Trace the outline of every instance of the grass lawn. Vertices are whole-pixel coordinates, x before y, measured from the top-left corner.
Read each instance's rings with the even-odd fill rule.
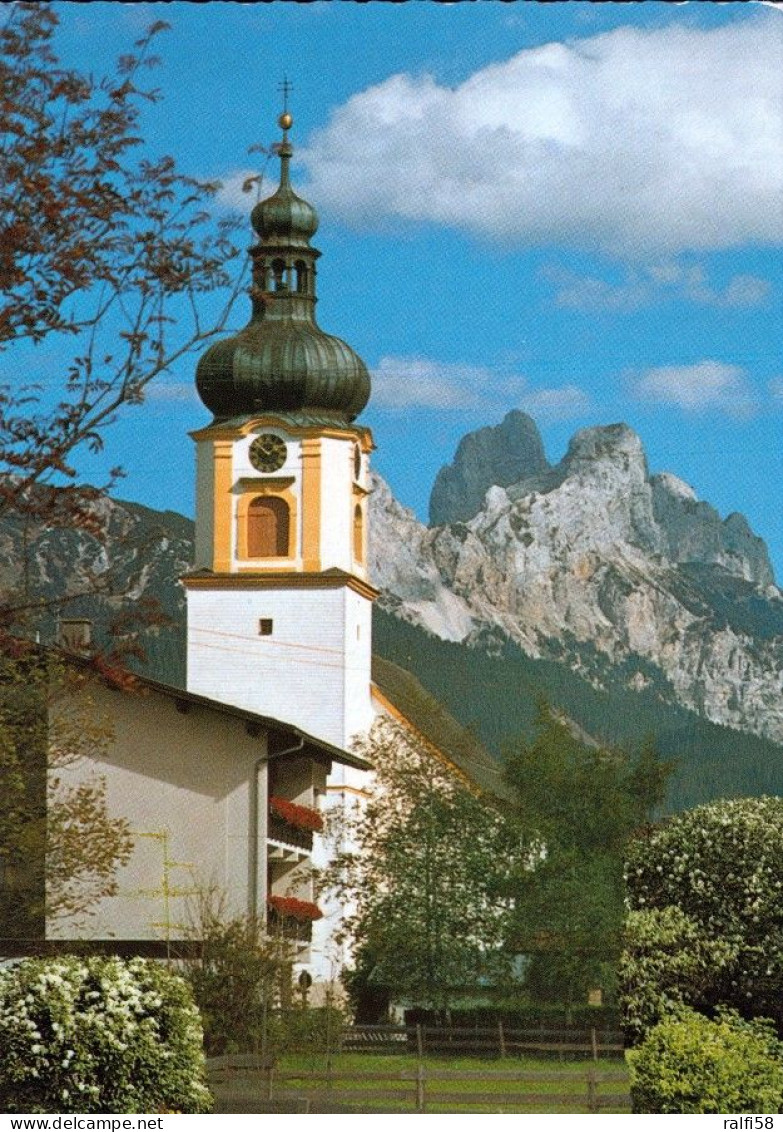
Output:
[[[630,1112],[625,1064],[618,1060],[589,1061],[584,1059],[568,1061],[513,1058],[487,1060],[428,1056],[421,1061],[427,1112],[548,1113],[588,1113],[587,1075],[591,1068],[595,1069],[597,1096],[621,1095],[623,1099],[601,1106],[601,1112]],[[320,1102],[354,1106],[358,1112],[415,1111],[418,1059],[411,1055],[348,1053],[331,1056],[331,1080],[327,1078],[327,1063],[324,1055],[288,1054],[277,1061],[274,1087],[275,1095],[319,1094]],[[435,1074],[447,1073],[450,1079],[437,1079]],[[318,1111],[318,1101],[314,1097],[312,1111]],[[477,1094],[475,1101],[469,1101],[468,1094]],[[559,1099],[568,1094],[573,1100]],[[316,1073],[320,1079],[307,1078]]]

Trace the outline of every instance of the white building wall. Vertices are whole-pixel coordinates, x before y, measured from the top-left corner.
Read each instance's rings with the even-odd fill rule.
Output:
[[[294,725],[340,747],[346,744],[346,586],[332,589],[281,588],[269,589],[188,590],[188,632],[187,689]],[[273,633],[268,636],[259,636],[259,619],[273,619]]]
[[[349,572],[353,569],[352,544],[352,476],[354,440],[327,438],[322,439],[321,518],[321,555],[322,569],[336,567]]]
[[[345,723],[346,745],[350,745],[355,737],[366,732],[372,723],[373,713],[371,698],[371,669],[372,605],[371,601],[352,590],[346,589],[346,634],[345,653],[346,657],[345,680]]]
[[[111,721],[113,734],[107,750],[94,759],[83,759],[62,776],[69,785],[96,773],[106,778],[109,815],[128,820],[135,844],[129,863],[117,872],[118,895],[101,900],[83,925],[65,919],[46,925],[49,938],[175,939],[185,936],[198,891],[213,888],[226,896],[226,915],[248,915],[252,901],[251,863],[252,793],[259,787],[263,803],[265,766],[256,767],[266,753],[266,734],[250,737],[242,721],[193,705],[184,713],[178,710],[174,699],[155,692],[126,693],[95,685],[89,691],[98,711]],[[258,809],[256,896],[262,908],[265,896],[266,805]],[[169,884],[182,892],[169,898],[168,933],[163,889],[165,853],[174,864],[169,870]]]

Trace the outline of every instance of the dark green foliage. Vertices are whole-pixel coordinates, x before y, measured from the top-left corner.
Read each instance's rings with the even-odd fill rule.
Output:
[[[199,910],[199,923],[194,932],[201,945],[199,958],[186,962],[183,969],[203,1019],[205,1048],[210,1055],[244,1052],[261,1048],[270,1029],[272,1013],[279,1002],[282,990],[290,983],[291,956],[283,941],[266,937],[259,925],[247,918],[225,919],[210,907],[207,900]]]
[[[541,1001],[585,1002],[589,988],[600,987],[610,996],[614,989],[614,965],[620,951],[624,915],[623,852],[628,837],[645,822],[662,799],[670,766],[660,762],[649,744],[636,759],[621,751],[586,746],[544,707],[540,713],[538,734],[532,744],[520,743],[506,753],[507,779],[515,791],[522,826],[538,833],[542,847],[540,859],[517,871],[514,890],[515,906],[508,938],[511,950],[531,956],[525,984],[533,997]]]
[[[734,1011],[723,1011],[712,1021],[686,1008],[675,1016],[670,1016],[653,1028],[639,1049],[629,1052],[632,1104],[634,1113],[685,1114],[737,1114],[778,1113],[783,1110],[783,1043],[777,1040],[772,1024],[759,1020],[752,1023],[743,1021]]]
[[[393,997],[392,988],[378,983],[375,974],[377,967],[377,958],[369,946],[360,947],[355,959],[355,966],[342,972],[342,981],[347,993],[352,1017],[356,1023],[370,1025],[387,1023],[389,1008]]]
[[[295,1008],[279,1011],[270,1016],[267,1021],[266,1049],[278,1056],[287,1053],[326,1053],[338,1049],[342,1030],[348,1021],[344,1012],[335,1006],[311,1007],[303,1005]]]
[[[46,835],[46,809],[47,707],[42,685],[45,675],[44,667],[32,658],[29,662],[4,659],[0,664],[0,938],[40,938],[44,935],[45,903],[44,850]]]

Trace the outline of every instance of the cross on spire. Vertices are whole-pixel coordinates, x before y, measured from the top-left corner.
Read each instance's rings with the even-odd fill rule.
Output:
[[[284,114],[288,113],[288,95],[293,91],[293,84],[288,81],[287,76],[284,76],[282,82],[278,84],[278,90],[283,94],[283,112]]]

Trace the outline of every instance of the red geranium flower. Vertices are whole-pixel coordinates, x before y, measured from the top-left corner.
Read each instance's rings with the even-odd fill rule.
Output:
[[[294,919],[300,922],[314,921],[322,918],[323,914],[316,904],[292,897],[270,896],[267,900],[267,905],[282,917]]]
[[[323,828],[323,818],[317,810],[291,802],[286,799],[272,795],[269,799],[269,807],[272,812],[284,820],[293,827],[302,830],[313,832],[320,832]]]

